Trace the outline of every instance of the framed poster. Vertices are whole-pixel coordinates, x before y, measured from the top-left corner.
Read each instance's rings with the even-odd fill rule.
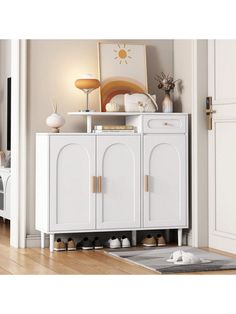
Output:
[[[101,111],[106,111],[105,107],[108,102],[114,102],[119,104],[122,109],[124,105],[124,94],[129,93],[142,93],[148,91],[147,82],[146,51],[146,46],[141,44],[111,43],[98,43],[99,65],[99,69],[101,86],[100,89],[100,107]]]

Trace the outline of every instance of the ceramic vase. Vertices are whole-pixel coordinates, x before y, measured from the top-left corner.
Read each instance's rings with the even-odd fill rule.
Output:
[[[57,113],[57,105],[55,108],[53,105],[54,111],[46,120],[46,124],[50,127],[52,128],[52,132],[54,133],[58,133],[60,132],[60,128],[65,124],[65,120],[61,115]]]
[[[165,113],[169,113],[173,112],[173,102],[172,100],[169,92],[166,92],[162,103],[162,111]]]

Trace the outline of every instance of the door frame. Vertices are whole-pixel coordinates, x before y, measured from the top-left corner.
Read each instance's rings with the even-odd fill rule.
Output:
[[[25,248],[26,232],[26,187],[27,187],[26,183],[27,165],[26,161],[27,125],[27,40],[21,40],[15,39],[11,41],[11,66],[12,86],[11,97],[12,101],[11,120],[11,193],[11,216],[10,239],[10,245],[17,248]]]
[[[208,247],[208,186],[208,134],[205,110],[205,102],[208,95],[208,40],[192,40],[192,108],[191,123],[192,127],[191,142],[191,176],[191,204],[192,242],[192,246],[197,247]]]

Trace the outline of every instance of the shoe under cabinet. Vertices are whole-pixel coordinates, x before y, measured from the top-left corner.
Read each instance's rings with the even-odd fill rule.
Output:
[[[98,236],[92,237],[93,241],[90,237],[85,236],[80,240],[76,242],[71,236],[65,241],[59,237],[54,241],[54,251],[64,251],[87,250],[99,250],[104,248],[115,249],[126,248],[130,248],[131,244],[130,239],[126,235],[118,236],[112,235],[108,240],[104,241]],[[162,234],[157,234],[156,237],[152,235],[148,234],[141,242],[142,247],[161,247],[166,246],[166,240]]]

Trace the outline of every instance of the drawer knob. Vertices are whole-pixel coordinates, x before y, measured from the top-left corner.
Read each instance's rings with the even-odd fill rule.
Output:
[[[166,122],[163,124],[166,126],[169,124]]]

